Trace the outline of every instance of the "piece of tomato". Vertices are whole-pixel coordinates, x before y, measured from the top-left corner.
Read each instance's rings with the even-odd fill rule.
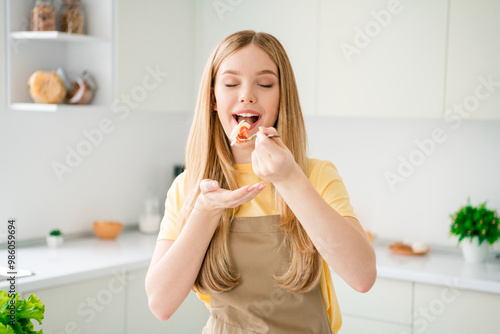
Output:
[[[242,127],[240,130],[240,132],[238,136],[241,139],[248,139],[249,137],[249,128],[246,127]]]

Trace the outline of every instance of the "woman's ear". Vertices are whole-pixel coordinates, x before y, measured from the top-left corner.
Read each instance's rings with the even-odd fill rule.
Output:
[[[211,105],[213,110],[216,111],[217,111],[217,105],[214,92],[214,88],[212,86],[211,91]]]

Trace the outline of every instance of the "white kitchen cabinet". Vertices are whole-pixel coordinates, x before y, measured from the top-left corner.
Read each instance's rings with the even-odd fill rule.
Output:
[[[495,0],[480,0],[476,1],[460,0],[450,0],[449,34],[447,62],[445,116],[464,119],[500,119],[500,63],[499,59],[500,53],[500,39],[498,35],[500,28],[500,2]],[[489,84],[483,84],[488,81],[493,82]]]
[[[446,46],[447,12],[447,0],[402,1],[396,0],[365,0],[359,1],[321,0],[319,42],[318,115],[357,117],[437,118],[441,118],[443,114]]]
[[[351,316],[343,315],[343,322],[341,330],[341,334],[411,334],[411,327],[406,325],[395,324],[391,323],[356,317]]]
[[[131,279],[128,288],[126,300],[126,329],[125,333],[129,334],[142,333],[154,334],[157,333],[171,333],[182,334],[201,333],[203,328],[207,321],[209,316],[209,312],[204,303],[200,301],[194,292],[191,292],[183,303],[170,319],[164,322],[157,319],[151,312],[148,306],[147,296],[144,285],[147,269],[130,272]]]
[[[45,312],[42,325],[38,327],[37,322],[33,322],[36,330],[41,329],[47,334],[75,334],[79,333],[110,334],[124,333],[125,325],[125,295],[128,282],[125,273],[114,270],[111,275],[103,277],[65,285],[23,293],[24,299],[32,293],[40,299],[45,306]]]
[[[316,107],[317,49],[317,23],[319,12],[319,0],[297,0],[293,1],[285,0],[275,0],[271,1],[263,0],[242,1],[226,0],[209,1],[197,0],[196,22],[197,26],[196,47],[196,87],[199,84],[204,66],[212,51],[221,40],[227,36],[240,30],[254,30],[272,34],[282,43],[287,52],[293,67],[299,92],[302,108],[304,114],[313,114]]]
[[[7,90],[7,108],[15,110],[52,111],[63,110],[82,110],[111,108],[113,85],[113,38],[114,0],[87,0],[82,5],[85,11],[86,35],[69,34],[57,32],[30,32],[31,12],[35,2],[28,0],[7,0]],[[91,105],[80,106],[45,104],[34,104],[26,89],[28,79],[32,73],[38,70],[53,71],[58,67],[64,67],[70,78],[74,80],[86,69],[94,78],[98,87]],[[62,3],[55,0],[56,8]]]
[[[451,284],[448,286],[439,286],[420,283],[415,283],[414,310],[414,334],[422,333],[431,334],[453,333],[462,334],[470,333],[493,334],[500,333],[500,319],[498,315],[500,308],[500,295],[496,294],[479,292],[470,290],[458,289]]]
[[[349,287],[338,275],[333,274],[334,287],[337,295],[343,319],[342,333],[351,333],[355,334],[366,333],[406,333],[411,333],[412,294],[413,290],[412,283],[393,279],[377,278],[376,283],[369,292],[362,294]]]
[[[33,293],[40,299],[45,306],[45,316],[41,326],[34,322],[36,330],[43,329],[45,334],[82,333],[104,334],[169,333],[184,334],[201,333],[209,317],[209,312],[204,303],[199,300],[195,293],[191,292],[183,303],[171,318],[167,321],[163,322],[154,317],[148,306],[147,296],[145,292],[145,280],[147,269],[136,270],[127,272],[113,269],[110,276],[34,291],[27,291],[22,293],[22,298],[26,298]]]
[[[149,0],[145,1],[127,0],[119,0],[117,6],[117,34],[116,47],[117,69],[117,87],[116,98],[113,102],[114,111],[158,111],[193,112],[198,85],[194,83],[194,30],[196,25],[194,21],[195,1],[175,0]]]
[[[6,45],[5,40],[6,42],[5,34],[6,36],[5,28],[5,24],[0,24],[0,64],[6,64]],[[6,101],[5,90],[6,92],[5,78],[6,80],[6,74],[5,72],[6,66],[2,66],[0,69],[0,101]],[[6,10],[5,1],[7,0],[0,0],[0,18],[4,19],[6,16],[5,8]]]

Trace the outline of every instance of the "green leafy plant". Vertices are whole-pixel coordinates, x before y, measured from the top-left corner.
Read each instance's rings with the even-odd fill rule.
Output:
[[[486,208],[486,202],[483,203],[476,207],[472,206],[469,197],[467,204],[450,216],[452,219],[452,223],[450,229],[451,234],[459,236],[458,244],[465,238],[472,238],[477,237],[480,245],[486,240],[491,245],[497,241],[500,237],[499,224],[499,218],[496,211],[490,210]]]
[[[61,231],[59,229],[56,229],[52,230],[49,234],[49,235],[54,236],[58,236],[62,235]]]
[[[45,307],[39,299],[32,293],[26,300],[19,299],[19,295],[16,291],[12,299],[6,291],[0,290],[0,333],[5,334],[17,334],[21,333],[36,334],[43,334],[43,330],[35,331],[33,323],[31,321],[32,319],[37,320],[39,324],[42,324],[42,320],[44,317]]]

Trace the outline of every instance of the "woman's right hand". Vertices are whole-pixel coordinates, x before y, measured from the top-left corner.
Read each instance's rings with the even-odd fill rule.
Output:
[[[201,192],[198,198],[195,206],[195,210],[208,210],[204,212],[222,213],[224,209],[235,208],[251,200],[259,194],[264,189],[267,184],[264,181],[253,185],[247,185],[233,191],[220,188],[218,182],[210,179],[203,179],[200,184],[200,188]]]

